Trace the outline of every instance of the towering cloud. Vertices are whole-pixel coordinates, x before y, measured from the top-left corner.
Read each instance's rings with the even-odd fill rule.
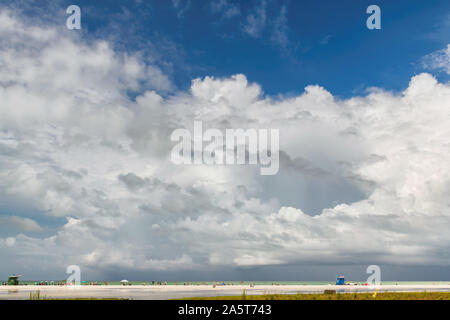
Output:
[[[221,79],[209,77],[193,80],[190,90],[163,98],[160,92],[172,87],[169,79],[157,66],[145,64],[138,56],[118,52],[107,42],[87,42],[53,26],[34,26],[20,19],[14,12],[3,10],[0,14],[0,192],[1,221],[16,227],[14,234],[0,235],[1,264],[5,269],[64,270],[68,264],[77,264],[86,269],[178,270],[207,269],[217,266],[245,266],[306,263],[367,263],[418,264],[431,263],[449,265],[450,173],[450,87],[425,73],[412,78],[407,89],[396,94],[374,88],[367,96],[340,100],[320,86],[308,86],[299,97],[274,99],[264,96],[261,86],[249,83],[243,74]],[[195,120],[201,120],[207,128],[275,128],[280,130],[280,172],[275,176],[260,177],[258,166],[193,166],[175,165],[169,160],[171,147],[170,134],[176,128],[192,129]],[[135,99],[129,96],[130,91],[141,93]]]

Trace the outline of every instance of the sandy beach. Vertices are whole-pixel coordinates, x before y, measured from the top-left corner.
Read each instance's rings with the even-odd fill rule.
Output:
[[[324,290],[335,290],[341,293],[364,292],[371,292],[377,290],[380,292],[385,292],[406,291],[411,292],[434,291],[450,292],[450,285],[433,285],[397,285],[363,286],[356,285],[348,286],[320,285],[257,285],[253,287],[246,285],[218,286],[214,287],[210,285],[187,285],[145,286],[141,285],[125,286],[114,285],[102,286],[36,286],[32,285],[24,286],[0,286],[0,299],[11,299],[16,300],[29,299],[30,293],[34,293],[40,291],[41,296],[56,299],[79,298],[120,298],[138,300],[163,300],[181,298],[241,295],[244,289],[248,295],[269,294],[323,293]]]

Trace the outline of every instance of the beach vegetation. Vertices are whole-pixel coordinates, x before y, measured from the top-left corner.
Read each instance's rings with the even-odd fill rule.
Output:
[[[450,300],[450,292],[378,292],[380,291],[365,293],[339,293],[327,294],[323,293],[307,294],[300,293],[294,294],[273,294],[249,295],[244,291],[241,296],[230,296],[208,297],[189,298],[183,300]]]

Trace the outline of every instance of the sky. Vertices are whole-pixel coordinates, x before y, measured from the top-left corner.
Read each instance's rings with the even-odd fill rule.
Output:
[[[446,1],[275,1],[190,0],[152,1],[0,1],[0,280],[12,273],[22,273],[26,279],[64,279],[67,265],[79,265],[84,279],[113,280],[274,280],[332,281],[338,272],[358,281],[366,280],[366,266],[379,264],[384,280],[450,280],[450,201],[450,3]],[[202,120],[205,128],[274,128],[280,131],[280,168],[276,175],[262,176],[257,166],[176,165],[171,161],[172,131],[181,128],[193,129],[194,120]],[[68,30],[66,24],[68,5],[78,5],[81,10],[81,30]],[[381,8],[381,29],[368,30],[366,7],[374,4]]]

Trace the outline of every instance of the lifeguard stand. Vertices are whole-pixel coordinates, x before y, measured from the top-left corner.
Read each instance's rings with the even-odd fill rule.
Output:
[[[336,276],[336,285],[345,285],[345,277],[343,275],[340,275]]]
[[[19,277],[15,275],[12,275],[8,277],[8,285],[19,285],[19,281],[18,279]]]

